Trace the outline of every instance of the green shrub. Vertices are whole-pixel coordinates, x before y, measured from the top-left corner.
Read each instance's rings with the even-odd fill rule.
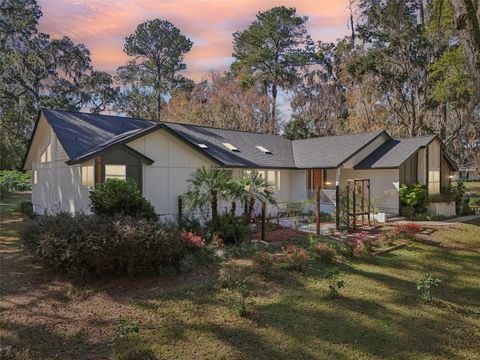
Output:
[[[472,197],[470,198],[468,203],[470,207],[480,207],[480,197]]]
[[[421,296],[425,301],[430,302],[433,300],[433,290],[441,285],[442,281],[440,279],[436,278],[433,277],[432,274],[428,273],[429,274],[424,274],[417,284],[417,290],[421,292]]]
[[[131,321],[127,319],[121,318],[117,321],[117,336],[121,338],[127,336],[131,334],[138,334],[140,330],[139,323],[136,321]]]
[[[178,223],[179,228],[187,232],[191,232],[196,234],[201,232],[202,228],[200,221],[194,216],[190,214],[182,216],[179,220]]]
[[[426,211],[426,207],[428,203],[428,195],[427,190],[425,186],[419,184],[415,184],[411,185],[402,184],[399,191],[400,195],[400,199],[402,206],[402,211],[403,215],[409,217],[408,215],[412,216],[412,207],[414,212],[415,213],[423,213]]]
[[[35,214],[33,210],[33,206],[31,202],[29,201],[21,201],[19,205],[19,211],[26,217],[31,219],[35,217]]]
[[[462,180],[458,180],[454,185],[450,184],[449,186],[443,188],[442,191],[444,197],[448,197],[443,201],[455,201],[456,209],[456,215],[460,215],[468,213],[468,204],[466,204],[464,200],[465,194],[465,186]]]
[[[24,245],[28,248],[41,260],[48,265],[61,271],[73,275],[94,275],[101,276],[113,274],[125,274],[132,275],[142,273],[159,273],[165,268],[177,266],[184,252],[184,248],[178,229],[170,223],[160,223],[149,220],[123,216],[117,218],[80,214],[73,216],[67,213],[60,213],[53,216],[38,217],[28,223],[23,229],[21,237]]]
[[[2,170],[0,173],[0,188],[9,191],[31,191],[31,172],[29,171],[25,172],[21,172],[16,170]]]
[[[306,201],[291,201],[286,204],[285,212],[287,216],[291,217],[295,216],[299,216],[303,214],[305,209],[306,204],[307,205]]]
[[[131,179],[124,180],[112,179],[108,179],[102,184],[97,184],[94,190],[90,192],[91,208],[94,213],[98,215],[114,216],[115,215],[125,215],[153,220],[157,220],[158,216],[150,202],[143,197],[135,181]]]
[[[248,234],[249,230],[248,226],[245,222],[245,218],[239,218],[235,217],[229,213],[227,213],[218,217],[216,224],[212,222],[209,225],[211,233],[217,235],[222,239],[225,244],[238,244],[242,243]]]
[[[329,279],[328,285],[329,291],[329,296],[333,298],[337,298],[340,294],[340,290],[344,288],[345,288],[345,283],[343,279],[338,279],[338,276],[334,276]]]

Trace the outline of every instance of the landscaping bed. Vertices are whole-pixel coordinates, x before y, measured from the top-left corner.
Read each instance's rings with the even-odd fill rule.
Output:
[[[0,216],[1,237],[0,358],[41,359],[126,359],[184,359],[197,358],[264,359],[281,358],[288,359],[345,358],[366,359],[403,358],[456,358],[475,359],[480,351],[480,253],[478,245],[479,221],[420,232],[419,237],[440,243],[462,245],[453,249],[410,239],[408,247],[380,256],[374,256],[360,247],[351,257],[344,246],[334,247],[342,240],[304,235],[269,245],[243,243],[217,247],[224,256],[191,272],[103,279],[72,279],[42,266],[20,247],[18,233],[24,221],[16,210],[19,197],[2,204]],[[433,300],[426,301],[417,286],[434,283],[438,277],[442,284],[432,288]],[[334,248],[335,261],[330,257],[328,248]]]

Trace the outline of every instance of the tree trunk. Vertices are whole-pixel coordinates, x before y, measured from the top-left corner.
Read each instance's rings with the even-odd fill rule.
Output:
[[[468,129],[469,124],[474,117],[474,112],[480,101],[480,6],[476,8],[476,1],[472,0],[450,0],[453,9],[455,26],[458,31],[459,37],[464,53],[469,73],[474,84],[475,93],[468,107],[468,114],[465,125]]]
[[[419,0],[420,17],[422,28],[422,30],[425,29],[425,14],[423,0]]]
[[[236,213],[236,202],[234,199],[231,203],[231,207],[230,211],[232,216],[234,217]]]
[[[276,106],[277,90],[277,86],[278,85],[274,84],[272,86],[272,111],[270,124],[269,129],[269,133],[274,134],[275,132],[276,127],[277,123],[276,114]]]
[[[252,213],[254,208],[255,198],[254,200],[253,196],[249,196],[248,201],[248,223],[250,223],[252,219]]]
[[[349,3],[350,20],[351,34],[351,48],[354,49],[355,49],[355,42],[356,34],[355,36],[354,17],[353,12],[354,4],[354,0],[350,0]]]
[[[215,224],[217,224],[218,218],[218,212],[217,208],[218,202],[217,194],[216,192],[212,192],[211,208],[212,218],[212,222]]]
[[[157,96],[157,107],[156,116],[158,121],[162,120],[161,119],[161,101],[162,99],[161,94],[160,92]]]

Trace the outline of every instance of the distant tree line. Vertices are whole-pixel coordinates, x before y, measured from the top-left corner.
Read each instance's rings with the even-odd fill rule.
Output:
[[[82,44],[75,44],[68,37],[53,39],[38,30],[38,21],[42,14],[36,0],[0,0],[0,169],[19,167],[39,108],[46,107],[77,110],[86,108],[94,114],[108,110],[145,119],[193,123],[227,128],[283,134],[290,139],[387,129],[394,136],[415,136],[434,133],[440,136],[460,162],[475,160],[480,164],[479,148],[473,145],[480,136],[480,8],[478,0],[350,0],[349,35],[332,43],[314,42],[307,31],[308,16],[298,15],[295,8],[277,7],[257,14],[255,19],[248,27],[233,34],[233,63],[227,72],[206,74],[205,79],[197,84],[181,74],[187,68],[183,58],[192,48],[193,42],[167,20],[155,19],[139,24],[133,34],[126,37],[124,51],[131,59],[113,74],[94,70],[91,64],[89,50]],[[278,110],[278,96],[289,99],[292,112],[289,118]]]

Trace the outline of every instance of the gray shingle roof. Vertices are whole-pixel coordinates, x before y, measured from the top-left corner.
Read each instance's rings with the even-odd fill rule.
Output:
[[[55,110],[43,109],[43,114],[54,130],[59,140],[70,159],[69,163],[83,160],[113,145],[124,144],[157,129],[164,128],[224,166],[230,167],[261,168],[334,168],[339,166],[383,133],[387,134],[383,131],[367,133],[315,138],[291,141],[277,135],[221,129],[188,124],[157,122],[124,117]],[[398,167],[419,148],[432,140],[433,136],[398,140],[391,139],[381,146],[355,167],[360,169]],[[230,143],[240,150],[236,153],[226,148],[222,143]],[[272,152],[267,155],[256,147],[261,145]],[[207,148],[201,149],[197,144],[205,144]]]
[[[292,142],[295,161],[298,168],[336,168],[380,135],[385,131],[377,131],[368,133],[323,137],[312,138],[301,140],[296,140]]]
[[[291,142],[277,135],[212,128],[186,124],[168,123],[164,123],[165,126],[190,143],[200,150],[217,160],[225,166],[236,167],[288,168],[295,168]],[[236,152],[227,149],[222,143],[230,143],[240,150]],[[266,154],[255,146],[262,146],[271,151],[271,154]],[[203,144],[207,146],[207,149],[201,149],[197,144]]]
[[[111,116],[65,111],[46,109],[42,109],[43,114],[54,130],[57,137],[71,161],[83,157],[85,154],[94,152],[104,147],[106,143],[110,142],[115,138],[130,136],[129,137],[149,129],[153,126],[159,125],[155,122],[116,116]]]
[[[396,139],[392,139],[383,144],[368,156],[355,166],[355,169],[364,169],[387,168],[396,168],[403,164],[406,160],[422,147],[427,145],[435,138],[435,134],[430,136],[425,136],[412,138]]]

